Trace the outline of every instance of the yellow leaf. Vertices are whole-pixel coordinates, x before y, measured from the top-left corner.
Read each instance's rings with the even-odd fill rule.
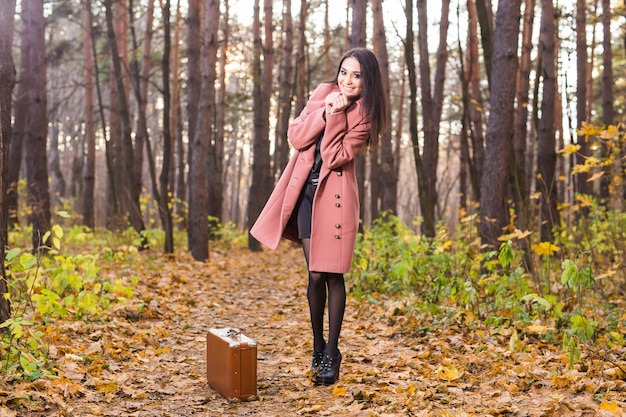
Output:
[[[582,208],[583,207],[589,207],[592,205],[592,201],[587,196],[583,195],[576,195],[575,199],[578,200]]]
[[[601,133],[600,137],[604,139],[612,139],[619,134],[618,128],[616,125],[609,125],[608,128]]]
[[[623,411],[622,408],[617,405],[617,403],[613,402],[608,403],[603,401],[600,405],[600,409],[606,411],[608,411],[617,415],[621,415],[622,411]]]
[[[543,334],[547,333],[547,331],[551,330],[549,327],[541,325],[529,325],[524,329],[531,333],[539,334]]]
[[[504,235],[500,236],[498,239],[500,241],[506,241],[516,239],[522,239],[532,234],[532,232],[528,230],[524,231],[522,231],[516,228],[514,232]]]
[[[572,169],[572,174],[574,175],[582,173],[587,173],[591,170],[592,166],[591,164],[576,164]]]
[[[558,151],[559,154],[567,155],[575,153],[580,149],[580,145],[576,144],[569,144],[568,146]]]
[[[560,250],[557,246],[550,242],[542,242],[538,244],[533,244],[531,247],[535,252],[538,255],[551,255]]]
[[[107,394],[115,393],[119,390],[119,386],[114,382],[105,382],[97,384],[96,385],[98,391]]]
[[[460,376],[460,372],[457,368],[453,367],[449,367],[443,366],[440,365],[437,370],[436,372],[439,378],[440,378],[447,381],[451,381],[459,378]]]
[[[602,129],[596,127],[592,124],[585,122],[583,122],[581,128],[577,130],[577,134],[580,136],[584,135],[585,136],[592,136],[598,134],[602,132]]]
[[[605,174],[602,172],[597,172],[597,173],[591,176],[587,181],[588,182],[592,182],[602,177]]]
[[[333,388],[333,390],[332,395],[335,397],[340,397],[345,396],[347,390],[345,387],[341,387],[337,386]]]

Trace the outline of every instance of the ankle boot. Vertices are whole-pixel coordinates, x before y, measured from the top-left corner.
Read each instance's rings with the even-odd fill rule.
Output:
[[[324,353],[323,351],[319,352],[318,351],[314,351],[312,357],[312,359],[311,374],[314,381],[316,377],[320,370],[320,366],[321,366],[323,359]]]
[[[338,381],[339,377],[339,373],[342,357],[341,353],[336,357],[332,357],[326,353],[324,353],[320,366],[319,371],[316,376],[315,382],[319,385],[330,385]]]

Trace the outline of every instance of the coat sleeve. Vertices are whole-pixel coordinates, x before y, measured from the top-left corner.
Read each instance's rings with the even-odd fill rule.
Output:
[[[348,162],[354,159],[358,153],[364,146],[370,133],[370,125],[369,120],[361,115],[360,103],[357,102],[346,111],[326,115],[326,128],[320,150],[322,159],[331,170],[339,168]]]
[[[333,89],[334,85],[329,83],[323,83],[313,92],[305,107],[300,114],[290,125],[288,129],[288,135],[289,141],[294,149],[299,150],[303,150],[315,143],[320,133],[324,130],[326,125],[325,114],[325,98]]]

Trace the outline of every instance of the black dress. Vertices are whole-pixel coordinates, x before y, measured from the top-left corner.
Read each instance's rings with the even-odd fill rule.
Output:
[[[324,133],[323,131],[318,138],[315,146],[314,163],[305,185],[302,190],[296,205],[298,232],[298,239],[306,239],[311,237],[312,205],[313,200],[317,187],[319,176],[321,170],[322,160],[320,150],[321,141]]]

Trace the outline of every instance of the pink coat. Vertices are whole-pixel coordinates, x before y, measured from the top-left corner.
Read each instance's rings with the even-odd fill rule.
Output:
[[[302,112],[291,124],[288,130],[288,138],[295,151],[258,218],[250,231],[251,235],[270,249],[276,249],[282,237],[297,241],[297,226],[294,208],[313,165],[316,139],[324,131],[320,149],[323,162],[316,192],[313,202],[310,258],[309,270],[319,272],[348,273],[351,266],[359,223],[359,201],[354,158],[364,146],[369,135],[370,124],[368,118],[362,114],[362,99],[358,100],[344,111],[326,115],[324,101],[328,94],[339,89],[333,83],[323,83],[314,92]]]

